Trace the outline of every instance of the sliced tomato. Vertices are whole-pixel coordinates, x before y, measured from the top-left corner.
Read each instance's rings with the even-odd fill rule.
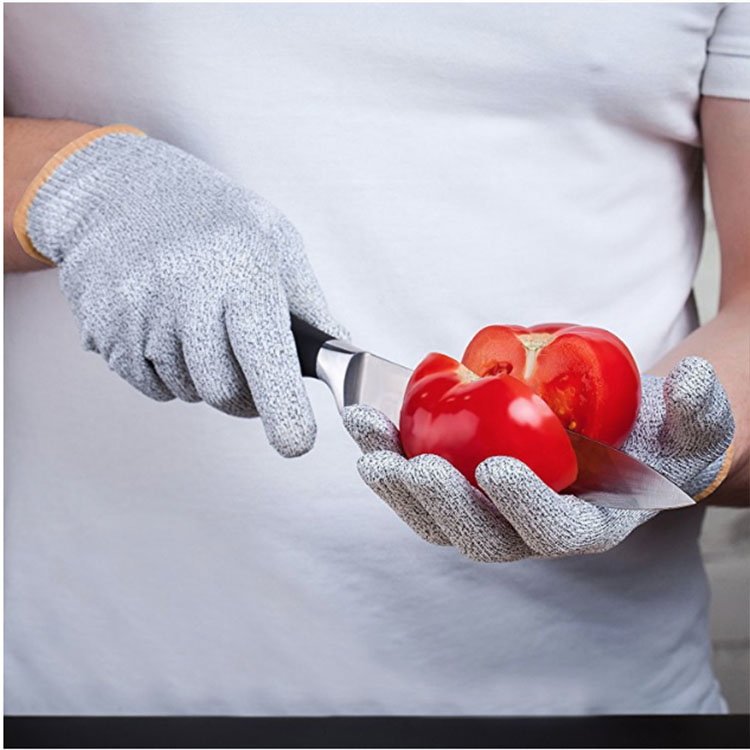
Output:
[[[635,361],[625,344],[613,334],[603,329],[564,323],[550,323],[529,327],[494,325],[480,330],[468,345],[462,359],[464,365],[481,377],[504,371],[527,383],[550,407],[564,427],[617,447],[623,443],[633,427],[640,403],[640,378]]]
[[[539,477],[555,490],[562,490],[575,480],[577,473],[577,460],[565,430],[548,406],[530,387],[514,377],[503,373],[479,377],[454,359],[442,354],[428,354],[415,370],[407,386],[400,419],[401,440],[407,457],[428,453],[440,455],[451,463],[476,486],[474,473],[478,464],[489,457],[499,455],[515,457],[527,464]]]

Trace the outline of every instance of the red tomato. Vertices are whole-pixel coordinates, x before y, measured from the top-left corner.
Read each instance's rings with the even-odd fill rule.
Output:
[[[576,480],[577,460],[564,428],[544,401],[528,386],[514,377],[501,373],[480,378],[457,361],[445,355],[434,353],[427,356],[414,371],[407,386],[400,417],[401,440],[407,457],[428,453],[440,455],[454,465],[470,481],[476,485],[474,473],[478,464],[488,457],[498,455],[513,456],[527,464],[540,478],[558,492]]]
[[[548,404],[566,428],[616,447],[623,443],[634,425],[640,402],[640,377],[635,361],[624,343],[610,332],[597,328],[558,323],[530,327],[494,325],[480,330],[469,344],[462,358],[463,364],[481,377],[504,372],[524,381]]]

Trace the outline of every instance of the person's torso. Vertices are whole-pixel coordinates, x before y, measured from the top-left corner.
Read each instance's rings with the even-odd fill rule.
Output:
[[[201,405],[151,403],[107,371],[105,363],[79,350],[74,323],[50,273],[13,277],[6,282],[7,713],[544,713],[717,710],[722,706],[710,668],[706,623],[707,592],[696,541],[702,514],[692,511],[664,513],[604,556],[484,566],[419,540],[360,482],[355,466],[358,453],[343,429],[329,394],[319,382],[309,386],[320,429],[313,453],[287,462],[267,447],[260,423],[232,419]],[[6,8],[6,96],[9,114],[134,124],[199,156],[278,205],[299,229],[332,308],[360,345],[411,367],[430,350],[458,356],[474,332],[487,323],[579,322],[608,328],[626,340],[643,370],[696,325],[690,292],[702,234],[701,167],[696,109],[705,48],[720,6],[712,5],[247,5],[19,6]]]

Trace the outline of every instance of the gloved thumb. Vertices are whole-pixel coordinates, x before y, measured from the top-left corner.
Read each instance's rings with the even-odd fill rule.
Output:
[[[683,358],[664,380],[663,391],[666,414],[661,439],[665,449],[663,459],[665,464],[679,463],[683,475],[694,476],[704,472],[709,467],[715,477],[721,469],[734,436],[735,424],[729,399],[709,361],[696,356]],[[686,491],[699,492],[702,488],[692,487]]]
[[[733,439],[735,424],[728,397],[709,361],[696,356],[683,358],[664,380],[663,390],[666,413],[664,432],[674,452],[713,460],[724,453]]]
[[[325,297],[305,252],[302,239],[298,230],[281,214],[273,225],[272,232],[278,257],[281,281],[288,303],[290,312],[337,339],[350,340],[350,333],[335,320],[329,309]]]

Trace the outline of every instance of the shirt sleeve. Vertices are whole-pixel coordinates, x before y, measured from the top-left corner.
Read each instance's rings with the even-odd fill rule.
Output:
[[[719,13],[716,25],[707,45],[707,58],[701,85],[701,94],[711,96],[740,99],[750,99],[750,2],[726,3]]]

